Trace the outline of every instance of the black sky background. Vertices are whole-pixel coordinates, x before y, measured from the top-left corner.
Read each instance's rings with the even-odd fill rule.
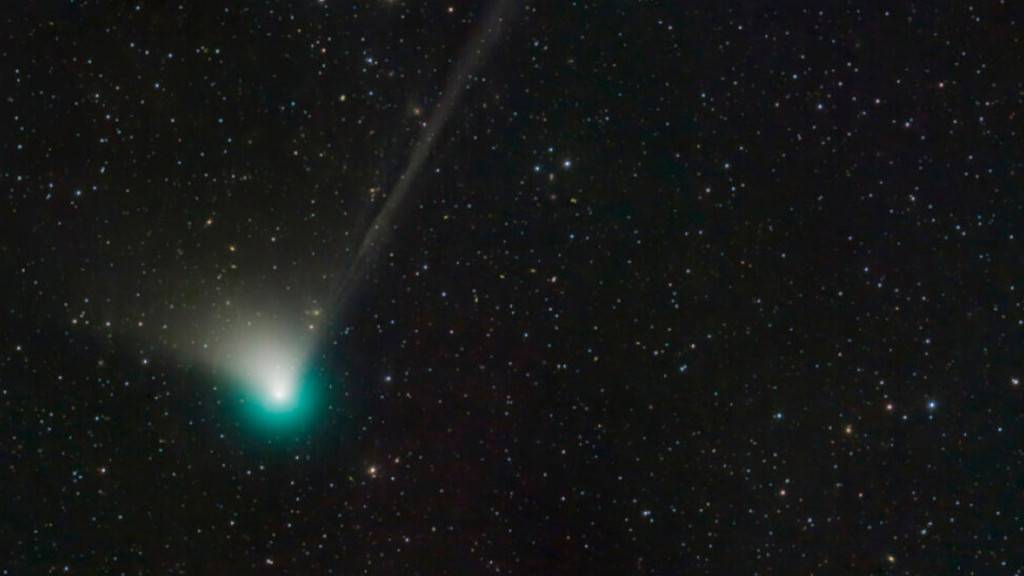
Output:
[[[523,2],[443,131],[392,235],[346,309],[330,310],[331,293],[406,160],[485,4],[316,1],[284,3],[44,2],[5,11],[0,76],[5,138],[0,139],[0,175],[6,195],[0,229],[4,309],[0,346],[0,486],[4,487],[0,567],[12,574],[1015,574],[1024,568],[1021,251],[1021,111],[1024,61],[1019,8],[1011,3]],[[240,422],[218,380],[183,351],[251,311],[292,320],[325,307],[315,359],[327,385],[318,419],[295,438],[263,438]]]

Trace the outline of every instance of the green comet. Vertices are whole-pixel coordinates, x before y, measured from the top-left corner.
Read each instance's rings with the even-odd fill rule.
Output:
[[[243,382],[236,386],[241,419],[255,429],[272,434],[281,434],[303,432],[312,421],[320,405],[321,379],[313,367],[307,367],[293,375],[284,375],[272,376],[265,382]]]
[[[287,327],[255,323],[246,330],[227,338],[216,347],[216,373],[220,381],[226,384],[227,400],[223,405],[245,436],[259,443],[266,441],[276,444],[306,437],[319,427],[318,422],[331,411],[328,405],[329,371],[325,358],[316,348],[309,335]]]

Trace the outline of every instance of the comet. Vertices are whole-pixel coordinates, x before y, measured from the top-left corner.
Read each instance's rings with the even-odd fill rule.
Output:
[[[269,320],[267,316],[253,311],[217,346],[209,351],[212,364],[219,367],[242,395],[245,412],[263,428],[274,432],[295,430],[313,414],[317,395],[312,356],[322,335],[298,329],[295,322],[280,321],[280,315],[270,315],[277,320]],[[495,0],[474,31],[447,77],[441,97],[414,143],[403,170],[365,232],[346,271],[340,275],[328,294],[337,318],[343,317],[348,300],[394,229],[397,218],[413,196],[415,180],[426,164],[437,141],[460,103],[472,76],[481,68],[496,45],[514,4],[514,0]]]

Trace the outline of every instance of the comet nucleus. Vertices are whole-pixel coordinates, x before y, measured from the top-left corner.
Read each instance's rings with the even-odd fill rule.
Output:
[[[219,352],[219,364],[234,391],[245,420],[259,428],[275,431],[295,429],[307,422],[315,407],[317,381],[315,368],[311,361],[311,344],[300,332],[278,327],[260,329],[251,329],[232,336],[229,341]]]

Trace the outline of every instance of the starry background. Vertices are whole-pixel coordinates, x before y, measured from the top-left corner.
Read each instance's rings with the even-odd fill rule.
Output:
[[[518,1],[438,138],[401,214],[347,306],[334,306],[332,295],[397,178],[487,6],[472,2],[101,2],[80,0],[21,4],[0,16],[2,330],[0,334],[0,570],[6,574],[1021,574],[1024,569],[1024,447],[1021,253],[1024,63],[1021,9],[1014,3]],[[307,327],[317,337],[310,367],[320,385],[316,412],[304,428],[273,434],[255,431],[236,410],[223,382],[191,354],[253,316]]]

